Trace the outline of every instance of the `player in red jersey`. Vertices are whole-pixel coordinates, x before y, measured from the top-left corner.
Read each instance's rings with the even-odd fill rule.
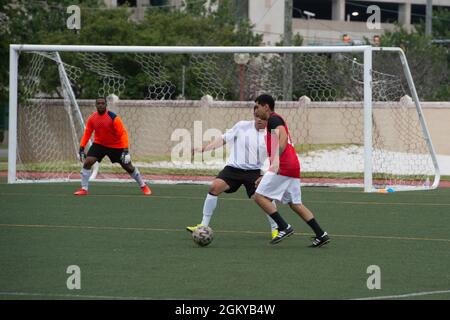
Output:
[[[260,207],[278,224],[278,235],[269,242],[272,244],[278,243],[287,237],[293,234],[294,230],[281,216],[271,201],[274,200],[289,204],[290,208],[295,212],[311,227],[315,234],[311,247],[320,247],[330,241],[328,234],[322,230],[311,211],[303,205],[301,199],[300,176],[300,163],[290,136],[286,122],[282,117],[274,112],[275,106],[274,99],[269,95],[263,94],[256,98],[255,102],[256,114],[259,118],[268,121],[267,128],[267,136],[266,141],[267,153],[270,160],[270,167],[259,182],[255,195],[255,200]]]
[[[85,131],[80,143],[79,157],[81,162],[83,162],[83,167],[81,171],[81,188],[73,194],[78,195],[88,195],[88,183],[91,172],[91,168],[97,161],[101,162],[103,158],[107,155],[112,163],[119,163],[139,185],[142,191],[146,196],[152,193],[150,189],[143,180],[139,170],[132,165],[131,161],[131,157],[128,150],[128,134],[120,117],[116,114],[108,110],[105,98],[96,98],[96,107],[97,111],[92,114],[88,119]],[[94,131],[94,142],[90,148],[86,156],[84,149],[90,138]]]

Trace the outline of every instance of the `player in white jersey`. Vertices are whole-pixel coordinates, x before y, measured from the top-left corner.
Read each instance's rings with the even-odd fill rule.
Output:
[[[209,226],[210,221],[216,207],[219,195],[223,193],[235,193],[243,184],[246,189],[247,194],[249,198],[253,197],[262,174],[261,170],[267,157],[265,137],[265,130],[267,122],[254,115],[254,121],[240,121],[234,125],[232,129],[227,131],[224,135],[199,150],[194,150],[194,152],[203,152],[213,150],[226,144],[229,145],[230,154],[225,167],[216,177],[209,188],[204,204],[203,211],[203,217],[201,223],[195,226],[190,226],[186,227],[187,231],[192,232],[199,226]],[[267,215],[272,231],[272,239],[278,234],[277,225],[274,220]]]

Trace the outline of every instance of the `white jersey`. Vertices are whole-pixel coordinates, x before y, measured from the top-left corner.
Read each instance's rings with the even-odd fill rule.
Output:
[[[257,170],[262,168],[267,157],[265,138],[265,130],[257,130],[255,127],[255,121],[239,121],[229,130],[222,136],[226,143],[229,154],[226,166],[231,166],[235,168],[247,170]]]

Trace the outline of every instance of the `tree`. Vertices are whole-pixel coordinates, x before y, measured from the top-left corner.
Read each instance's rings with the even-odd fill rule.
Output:
[[[170,10],[163,7],[150,7],[146,10],[145,19],[139,23],[130,19],[131,11],[127,7],[108,9],[93,0],[78,3],[81,9],[81,30],[76,33],[66,28],[66,19],[70,16],[66,12],[67,6],[73,4],[73,0],[40,2],[16,0],[13,4],[0,0],[10,20],[8,26],[14,33],[9,32],[1,44],[0,56],[8,61],[8,43],[81,44],[90,45],[166,45],[203,46],[207,45],[228,46],[252,46],[261,44],[261,36],[252,34],[252,27],[248,20],[238,17],[234,3],[228,0],[222,0],[216,11],[209,11],[204,5],[207,1],[189,0],[185,11]],[[126,55],[114,55],[111,62],[120,74],[128,74],[128,91],[123,98],[139,98],[146,89],[145,79],[139,74],[141,66]],[[82,76],[84,85],[73,88],[79,98],[91,98],[98,94],[98,78],[87,74]],[[42,79],[41,91],[52,95],[57,94],[58,80],[56,67],[46,70],[46,77]],[[187,64],[186,57],[174,56],[164,62],[166,66],[171,67],[169,77],[174,84],[178,84],[182,66]],[[69,54],[61,54],[65,63],[77,65],[80,58]],[[8,69],[5,63],[0,70],[2,83],[8,83]],[[1,99],[7,99],[7,87],[0,88]],[[214,5],[219,1],[210,1]],[[194,96],[199,96],[198,91]]]
[[[449,52],[447,48],[432,43],[430,37],[425,36],[419,26],[418,31],[408,32],[402,28],[395,31],[388,31],[382,36],[381,45],[388,46],[401,47],[405,52],[418,93],[419,97],[424,100],[438,101],[450,99],[450,89],[448,85],[450,81]],[[403,74],[400,62],[392,63],[386,63],[386,60],[373,63],[383,72],[394,74]],[[391,70],[382,70],[389,65]]]
[[[261,37],[252,33],[251,26],[248,21],[238,17],[234,13],[234,6],[228,1],[222,1],[217,11],[209,12],[197,6],[184,11],[169,10],[153,7],[148,8],[143,21],[137,22],[130,19],[131,12],[126,7],[112,10],[100,9],[95,10],[82,4],[81,9],[82,23],[80,32],[76,33],[65,28],[57,28],[45,34],[41,33],[39,37],[40,42],[50,44],[133,45],[159,46],[157,45],[200,46],[212,45],[221,46],[251,46],[258,45],[261,41]],[[142,71],[142,67],[131,55],[110,55],[109,61],[120,75],[127,75],[127,90],[120,98],[143,98],[148,85]],[[177,88],[181,88],[180,80],[182,67],[190,64],[185,55],[174,55],[164,60],[163,64],[168,70],[168,80]],[[75,85],[75,93],[80,98],[91,98],[98,95],[99,78],[92,74],[85,73],[81,76],[84,86]],[[54,68],[46,71],[47,76],[43,79],[41,91],[54,95],[58,84],[57,70]],[[82,65],[79,56],[62,53],[63,61],[69,64]],[[199,98],[201,94],[192,81],[188,81],[186,91],[192,93],[190,98]],[[187,77],[191,80],[197,76],[188,72]],[[224,62],[220,61],[224,66],[224,71],[230,68]],[[227,95],[231,95],[233,90],[229,87]],[[181,92],[176,91],[174,97]],[[198,4],[198,0],[191,3]]]
[[[450,9],[440,8],[433,11],[432,27],[433,39],[450,39]],[[425,33],[425,21],[421,19],[421,22],[417,25],[415,27],[418,33],[424,35]]]
[[[1,23],[0,32],[0,61],[2,61],[0,69],[0,103],[8,100],[9,66],[9,44],[24,44],[22,43],[35,44],[46,43],[46,37],[48,33],[65,30],[69,31],[66,27],[66,20],[68,17],[66,10],[68,6],[80,4],[80,1],[66,0],[31,1],[21,0],[0,0],[0,19]],[[99,7],[96,0],[88,0],[82,2],[85,7],[95,8]]]

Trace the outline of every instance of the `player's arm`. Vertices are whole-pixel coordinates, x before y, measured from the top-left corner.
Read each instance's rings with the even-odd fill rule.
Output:
[[[120,138],[121,144],[123,148],[128,150],[129,146],[129,142],[128,133],[120,117],[118,116],[116,116],[113,123],[116,133]]]
[[[212,141],[212,142],[205,146],[201,148],[200,152],[205,152],[209,151],[214,150],[226,144],[226,142],[223,138],[222,136],[220,137],[218,137]]]
[[[228,130],[225,134],[220,137],[218,137],[212,141],[212,142],[205,146],[203,146],[199,148],[193,148],[192,151],[193,155],[196,152],[204,152],[214,150],[226,144],[226,143],[234,138],[238,129],[239,123],[238,121],[238,123],[234,125],[232,129]]]
[[[284,151],[286,147],[288,142],[288,138],[286,130],[284,125],[280,125],[276,127],[272,136],[272,148],[275,152],[272,153],[271,160],[271,167],[273,172],[278,173],[279,169],[279,160],[280,156]]]
[[[86,127],[82,138],[80,142],[80,148],[85,148],[93,132],[92,120],[89,118],[86,124]]]
[[[131,157],[129,153],[129,142],[128,133],[120,117],[118,115],[114,120],[113,125],[117,135],[120,137],[121,145],[123,147],[123,151],[121,157],[121,161],[123,164],[127,164],[131,163]]]
[[[288,142],[288,138],[285,126],[281,125],[276,128],[276,133],[278,137],[278,139],[279,147],[278,145],[279,151],[280,156],[284,151],[286,147]]]
[[[86,157],[85,151],[85,147],[87,144],[93,132],[93,128],[91,118],[89,118],[86,124],[86,127],[82,138],[80,142],[79,154],[79,158],[82,163]]]
[[[279,169],[279,158],[282,153],[285,149],[287,144],[288,139],[287,138],[287,134],[284,121],[279,117],[271,117],[268,122],[268,129],[271,136],[269,150],[270,148],[270,165],[271,163],[270,171],[278,173]]]

